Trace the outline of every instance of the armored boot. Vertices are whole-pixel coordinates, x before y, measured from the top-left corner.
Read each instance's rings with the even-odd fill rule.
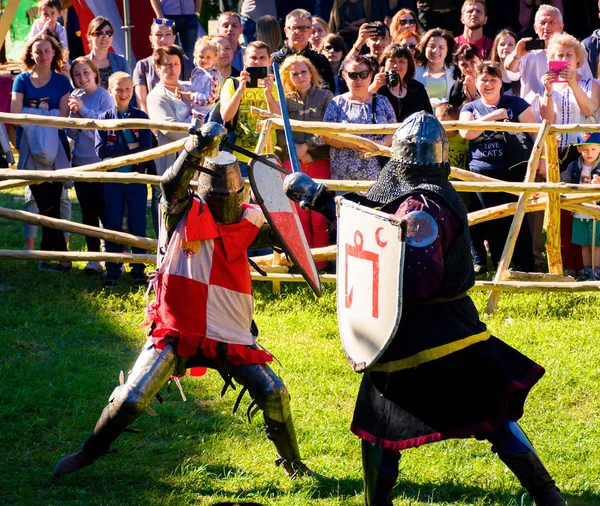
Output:
[[[142,351],[128,377],[127,382],[116,387],[112,394],[97,423],[92,434],[84,443],[79,451],[60,460],[54,471],[55,476],[65,476],[92,464],[100,457],[109,450],[110,446],[118,436],[146,410],[148,409],[153,398],[174,372],[177,364],[177,357],[170,344],[163,350],[157,350],[149,340]]]
[[[511,421],[504,424],[502,428],[496,431],[494,437],[489,439],[493,444],[492,450],[497,453],[499,457],[515,475],[519,480],[522,486],[527,490],[537,506],[566,506],[568,502],[561,496],[560,491],[537,455],[531,443],[517,422]]]
[[[389,451],[362,439],[363,487],[364,485],[364,492],[365,506],[393,506],[393,489],[397,481],[400,456],[400,452],[396,451]]]
[[[252,397],[253,401],[248,411],[250,413],[254,404],[263,411],[267,438],[273,442],[277,450],[279,457],[276,461],[276,465],[281,465],[288,476],[293,478],[304,475],[316,476],[301,460],[294,426],[290,408],[290,396],[281,379],[267,365],[242,365],[233,367],[232,373],[235,380],[246,388]]]

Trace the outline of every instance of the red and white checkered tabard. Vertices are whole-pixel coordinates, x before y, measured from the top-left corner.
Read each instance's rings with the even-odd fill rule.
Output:
[[[152,338],[159,348],[166,335],[178,338],[178,355],[188,357],[197,353],[201,342],[206,338],[231,344],[252,345],[255,339],[250,330],[254,305],[250,271],[246,249],[252,244],[265,220],[262,210],[256,206],[244,204],[242,220],[233,224],[216,224],[206,204],[196,196],[191,207],[180,222],[167,245],[167,233],[163,223],[160,233],[157,275],[154,282],[156,300],[147,307],[148,320],[154,323]]]

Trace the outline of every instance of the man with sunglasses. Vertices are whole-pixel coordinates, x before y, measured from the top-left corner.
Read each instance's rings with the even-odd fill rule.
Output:
[[[391,43],[391,37],[389,27],[382,22],[378,21],[373,23],[365,23],[360,27],[358,37],[356,42],[349,51],[349,55],[355,56],[361,53],[364,45],[366,44],[369,50],[369,55],[375,59],[380,64],[384,52]],[[383,30],[385,34],[381,34]]]
[[[135,91],[135,95],[139,108],[147,113],[146,99],[148,94],[159,81],[152,59],[152,54],[148,57],[138,61],[133,72],[133,82]],[[153,52],[160,47],[166,47],[175,44],[177,34],[175,22],[171,20],[160,18],[156,18],[152,24],[149,38]],[[183,62],[182,71],[180,80],[188,82],[191,78],[191,74],[194,68],[193,62],[186,58]]]
[[[493,40],[483,34],[483,28],[488,19],[487,14],[487,8],[485,0],[465,0],[461,10],[461,21],[464,26],[463,33],[459,36],[454,38],[458,48],[465,44],[473,44],[479,51],[484,59],[488,59],[492,49],[493,44]]]
[[[195,41],[206,34],[200,23],[199,18],[202,5],[202,0],[149,0],[153,9],[157,19],[171,21],[177,24],[179,34],[179,42],[187,57],[192,60]]]
[[[271,55],[272,60],[280,64],[284,61],[287,56],[294,54],[299,54],[307,58],[315,67],[323,81],[323,88],[333,91],[335,88],[335,84],[332,69],[326,57],[313,49],[310,45],[309,41],[312,31],[312,15],[307,11],[303,9],[297,9],[290,12],[286,17],[285,28],[286,41],[282,49],[276,52]]]

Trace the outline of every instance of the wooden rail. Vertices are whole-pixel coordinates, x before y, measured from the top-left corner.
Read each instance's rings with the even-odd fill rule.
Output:
[[[501,181],[457,168],[452,168],[451,175],[455,189],[462,192],[508,192],[519,196],[518,201],[486,209],[469,214],[469,223],[474,224],[512,215],[513,220],[500,263],[493,281],[478,281],[472,290],[491,291],[485,311],[491,313],[496,309],[501,292],[542,291],[572,292],[600,290],[600,282],[573,282],[571,278],[562,276],[562,263],[560,255],[560,210],[580,211],[600,219],[600,206],[594,204],[600,199],[600,185],[560,184],[556,134],[567,132],[600,132],[600,125],[551,125],[546,122],[539,124],[472,122],[442,122],[446,130],[473,129],[536,133],[537,137],[527,169],[527,174],[523,184]],[[19,187],[44,181],[83,181],[158,184],[160,178],[156,176],[107,172],[119,166],[144,162],[182,150],[185,138],[158,148],[85,166],[57,171],[26,171],[0,170],[0,190]],[[548,274],[532,273],[517,273],[508,269],[520,227],[526,212],[545,211],[547,227]],[[292,120],[292,128],[296,131],[311,133],[343,140],[353,144],[368,156],[381,155],[390,156],[390,149],[359,135],[393,134],[401,124],[375,125],[338,124],[317,122],[304,122]],[[189,125],[184,123],[162,122],[147,120],[100,120],[42,117],[35,115],[0,113],[0,122],[15,124],[29,123],[66,128],[110,130],[133,128],[146,128],[187,133]],[[47,226],[152,250],[156,248],[155,240],[35,215],[21,211],[0,208],[0,216],[37,225]],[[99,260],[155,262],[155,255],[134,255],[82,252],[0,251],[0,258],[63,260]],[[303,281],[302,276],[286,272],[290,262],[285,255],[272,254],[252,259],[270,274],[265,278],[253,272],[253,279],[272,282],[275,290],[282,281]],[[263,110],[253,108],[252,112],[262,117],[264,121],[256,152],[261,153],[272,128],[282,128],[282,119]],[[372,185],[369,181],[331,181],[322,181],[333,191],[364,191]],[[534,182],[541,152],[544,146],[546,155],[547,182]],[[336,246],[312,250],[315,261],[332,260],[336,258]],[[335,282],[335,275],[322,275],[322,283]]]

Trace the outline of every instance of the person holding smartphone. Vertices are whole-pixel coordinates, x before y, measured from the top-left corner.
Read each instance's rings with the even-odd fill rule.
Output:
[[[542,86],[539,93],[539,102],[540,116],[553,124],[569,124],[586,123],[586,119],[596,115],[600,106],[600,83],[591,77],[582,77],[577,71],[587,62],[585,51],[576,38],[566,33],[554,35],[550,40],[547,51],[550,66],[542,78]],[[561,210],[561,253],[565,272],[571,275],[577,275],[583,268],[581,247],[572,243],[572,218],[570,212]],[[570,163],[578,158],[579,154],[576,148],[578,133],[563,133],[557,136],[558,141],[560,169],[563,173]],[[551,69],[558,69],[561,64],[565,67],[557,72]]]
[[[244,61],[245,65],[238,78],[227,78],[220,93],[222,120],[228,123],[228,129],[234,133],[236,144],[248,150],[254,151],[260,134],[258,127],[259,118],[249,112],[252,106],[264,109],[280,114],[279,98],[274,83],[274,76],[267,71],[271,61],[269,46],[261,41],[256,41],[249,44],[245,51]],[[247,177],[248,158],[236,152],[243,177]],[[273,148],[276,143],[276,134],[273,129],[267,142],[266,151],[273,152]]]
[[[520,96],[531,103],[542,86],[542,77],[548,70],[548,61],[546,49],[551,38],[556,33],[561,33],[564,27],[563,18],[560,10],[550,5],[541,5],[535,16],[534,29],[540,40],[534,40],[530,37],[525,37],[518,41],[513,52],[506,57],[504,65],[510,80],[518,80],[520,74],[521,85]],[[586,61],[579,70],[583,78],[592,77],[591,71]]]

